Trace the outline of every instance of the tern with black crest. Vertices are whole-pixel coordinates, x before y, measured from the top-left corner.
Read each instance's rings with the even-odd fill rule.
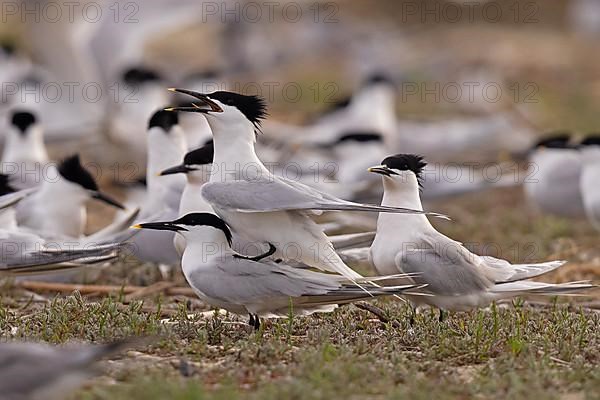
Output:
[[[325,271],[336,272],[350,279],[359,279],[363,277],[345,265],[335,252],[331,243],[322,230],[309,216],[310,211],[377,211],[424,214],[422,210],[361,204],[345,201],[297,182],[273,175],[256,155],[254,147],[257,129],[267,114],[265,101],[260,97],[222,91],[206,94],[180,89],[171,90],[190,95],[197,99],[192,107],[171,108],[175,110],[201,113],[207,118],[213,134],[214,158],[210,181],[202,187],[202,195],[212,206],[215,212],[239,235],[251,241],[271,244],[276,250],[275,255],[285,260],[294,260]]]
[[[526,294],[549,295],[570,294],[595,287],[588,282],[571,282],[559,284],[542,283],[529,280],[562,266],[565,261],[555,261],[527,264],[512,264],[505,260],[473,254],[461,244],[438,232],[430,223],[425,215],[388,214],[380,213],[377,224],[377,233],[370,250],[372,263],[379,274],[408,273],[417,274],[411,279],[416,283],[428,285],[423,290],[432,296],[408,296],[415,304],[428,304],[443,310],[464,310],[486,306],[492,301]],[[368,170],[382,176],[384,188],[383,205],[421,209],[420,186],[423,171],[426,165],[422,157],[410,154],[399,154],[385,158],[380,165],[372,167]]]
[[[78,154],[67,158],[58,165],[49,165],[46,169],[40,186],[35,192],[19,203],[17,210],[17,221],[19,225],[38,231],[77,238],[83,236],[87,218],[85,203],[91,199],[95,199],[117,208],[124,209],[121,204],[100,190],[92,174],[82,165]]]
[[[241,315],[250,315],[250,323],[257,330],[260,325],[260,317],[286,317],[292,312],[297,315],[307,315],[317,312],[330,312],[339,305],[377,296],[399,294],[419,286],[412,284],[389,287],[379,287],[369,282],[379,280],[396,279],[400,276],[369,278],[356,278],[351,281],[341,275],[320,273],[304,268],[291,267],[283,263],[277,263],[268,258],[260,257],[249,258],[236,253],[231,249],[232,233],[226,223],[216,215],[208,213],[192,213],[172,221],[145,223],[134,226],[134,228],[172,231],[185,237],[185,247],[181,261],[183,272],[188,282],[198,296],[207,303]],[[368,293],[355,285],[355,281],[364,286]]]

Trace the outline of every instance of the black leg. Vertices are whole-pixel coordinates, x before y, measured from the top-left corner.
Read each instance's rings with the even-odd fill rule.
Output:
[[[439,309],[439,319],[438,319],[440,323],[444,321],[445,315],[444,311],[441,309]]]
[[[416,307],[414,304],[410,303],[411,310],[409,318],[409,323],[411,327],[414,326],[416,315]]]
[[[255,324],[254,322],[254,327],[255,331],[259,331],[260,327],[260,319],[258,315],[256,314],[255,314],[254,318]]]
[[[255,322],[253,314],[249,314],[249,318],[248,325],[252,326],[253,328],[255,324]]]

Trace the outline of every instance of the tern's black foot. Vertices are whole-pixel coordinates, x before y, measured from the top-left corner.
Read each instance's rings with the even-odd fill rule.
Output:
[[[249,314],[249,318],[248,325],[254,327],[255,323],[255,320],[253,314]]]
[[[255,331],[259,331],[260,329],[260,325],[261,325],[259,316],[255,314],[254,317],[254,322],[253,326]]]
[[[409,323],[411,327],[413,327],[415,323],[416,313],[416,308],[411,306],[411,312],[409,318]]]
[[[439,309],[439,316],[438,320],[440,323],[444,321],[445,317],[445,314],[443,310],[441,309]]]

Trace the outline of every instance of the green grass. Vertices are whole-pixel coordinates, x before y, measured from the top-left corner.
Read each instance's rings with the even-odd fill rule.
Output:
[[[366,312],[347,305],[329,315],[269,321],[259,333],[252,332],[237,317],[217,315],[205,319],[188,315],[183,306],[168,324],[161,321],[156,303],[148,303],[156,312],[142,312],[142,301],[126,305],[111,297],[93,304],[76,294],[41,305],[32,304],[19,310],[3,304],[0,308],[0,331],[3,337],[26,338],[57,343],[73,340],[104,341],[131,335],[158,335],[159,339],[152,345],[138,351],[155,357],[148,361],[138,353],[130,353],[104,367],[116,384],[107,384],[102,379],[75,395],[75,399],[214,399],[237,398],[267,399],[396,398],[463,398],[471,396],[525,398],[558,398],[569,393],[583,393],[593,398],[600,384],[600,314],[558,303],[537,309],[520,301],[486,310],[452,314],[443,322],[438,322],[437,313],[426,311],[418,315],[414,325],[409,326],[409,307],[392,299],[377,301],[402,327],[393,328],[376,320]]]

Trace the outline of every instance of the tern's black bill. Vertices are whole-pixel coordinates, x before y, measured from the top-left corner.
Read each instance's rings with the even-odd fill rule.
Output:
[[[145,223],[139,224],[132,226],[132,228],[139,229],[163,230],[172,231],[188,231],[185,228],[172,222],[152,222],[150,223]]]
[[[210,99],[207,95],[197,92],[189,90],[184,89],[170,88],[169,90],[171,91],[189,95],[199,100],[195,103],[192,103],[192,107],[187,106],[181,107],[170,107],[165,110],[172,111],[195,112],[203,113],[216,112],[223,112],[223,110],[217,103]],[[203,107],[208,105],[209,109]]]
[[[368,168],[368,172],[376,173],[387,176],[396,175],[398,174],[389,168],[385,166],[375,166],[377,167],[372,167]]]
[[[103,202],[114,207],[121,209],[125,209],[125,207],[120,203],[115,200],[109,196],[103,193],[99,192],[94,192],[92,195],[93,198]]]
[[[197,169],[188,166],[184,164],[182,164],[164,170],[160,172],[159,176],[162,176],[174,174],[183,173],[185,174],[192,171],[194,171]]]

